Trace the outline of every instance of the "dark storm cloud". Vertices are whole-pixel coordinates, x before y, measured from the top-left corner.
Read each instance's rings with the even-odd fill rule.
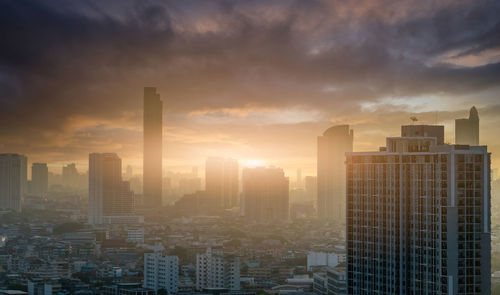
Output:
[[[9,146],[32,144],[37,141],[53,142],[57,140],[86,149],[81,133],[101,135],[102,129],[92,127],[106,122],[109,133],[119,127],[134,129],[140,126],[141,88],[152,84],[159,87],[169,112],[185,113],[205,109],[260,107],[296,107],[321,110],[332,116],[340,112],[359,110],[361,103],[391,97],[446,93],[452,95],[472,93],[498,86],[500,63],[463,66],[451,63],[458,58],[480,55],[491,50],[500,50],[500,1],[360,1],[199,1],[0,1],[0,135]]]

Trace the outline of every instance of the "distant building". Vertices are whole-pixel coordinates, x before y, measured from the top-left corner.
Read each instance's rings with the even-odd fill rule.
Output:
[[[232,159],[218,158],[213,157],[206,160],[205,172],[206,192],[208,197],[212,199],[216,208],[228,209],[239,206],[238,197],[239,197],[238,192],[239,183],[238,162]]]
[[[156,291],[163,289],[167,290],[170,295],[178,292],[179,282],[179,261],[177,256],[166,256],[159,253],[144,253],[144,278],[143,287],[155,290]]]
[[[62,181],[63,186],[71,188],[76,188],[79,184],[80,175],[77,170],[76,165],[77,164],[72,163],[62,167]]]
[[[246,219],[260,222],[279,221],[284,221],[289,219],[289,180],[284,174],[283,170],[278,168],[270,168],[258,167],[256,168],[245,168],[242,175],[243,183],[243,211]]]
[[[456,144],[461,144],[472,145],[474,146],[479,145],[479,118],[478,114],[477,109],[473,106],[470,110],[469,118],[457,119],[455,121],[455,140]]]
[[[32,168],[31,194],[37,196],[41,197],[45,196],[48,190],[48,168],[46,163],[33,163]]]
[[[144,243],[144,239],[145,233],[144,228],[140,227],[142,228],[135,228],[127,229],[127,241],[129,241],[135,243]]]
[[[156,295],[156,291],[152,289],[148,288],[142,288],[140,284],[141,283],[119,283],[115,285],[105,286],[101,289],[103,289],[102,295]]]
[[[307,176],[304,178],[305,186],[305,191],[307,200],[316,202],[317,200],[317,177],[313,176]]]
[[[307,270],[312,271],[314,267],[323,266],[334,267],[342,263],[346,263],[346,255],[345,250],[339,250],[333,251],[328,251],[320,252],[310,251],[307,255]]]
[[[154,208],[162,205],[162,141],[163,119],[163,103],[155,87],[144,87],[144,123],[143,127],[144,135],[143,162],[143,191],[144,205]]]
[[[347,225],[346,229],[347,259],[347,294],[490,294],[491,249],[490,206],[490,156],[486,146],[448,145],[437,145],[437,137],[387,137],[386,151],[347,153]]]
[[[240,266],[239,257],[230,255],[223,255],[220,251],[208,248],[206,253],[202,254],[197,254],[196,263],[196,289],[201,291],[201,290],[209,288],[225,288],[231,290],[240,290]]]
[[[134,195],[130,188],[129,182],[122,182],[122,174],[121,159],[114,153],[93,153],[89,155],[89,207],[88,220],[89,224],[114,223],[132,223],[139,220],[134,215]]]
[[[345,152],[353,152],[353,130],[349,129],[349,125],[339,125],[331,127],[324,132],[323,135],[318,137],[317,148],[317,206],[318,218],[323,219],[335,220],[340,223],[345,223]]]
[[[21,203],[23,190],[22,188],[23,178],[25,174],[23,173],[24,165],[26,159],[24,156],[16,154],[0,154],[0,209],[5,209],[17,211],[21,211]]]
[[[346,270],[345,266],[339,266],[329,269],[328,269],[326,273],[327,277],[327,287],[329,295],[347,295],[347,281]]]

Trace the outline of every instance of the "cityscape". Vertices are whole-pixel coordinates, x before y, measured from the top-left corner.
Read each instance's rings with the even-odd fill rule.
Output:
[[[500,64],[499,53],[500,3],[493,1],[437,3],[362,1],[357,5],[340,1],[101,1],[35,1],[29,2],[6,1],[0,4],[0,75],[0,294],[42,295],[199,295],[500,294],[500,168],[497,156],[500,151]]]

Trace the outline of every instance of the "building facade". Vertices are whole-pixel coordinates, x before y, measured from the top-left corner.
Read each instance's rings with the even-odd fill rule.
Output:
[[[285,177],[282,169],[276,168],[270,168],[259,167],[255,168],[244,168],[242,177],[243,181],[243,212],[246,219],[259,222],[280,221],[288,220],[289,214],[289,180]]]
[[[163,103],[155,87],[144,87],[144,122],[143,129],[144,133],[143,160],[143,191],[144,205],[153,208],[161,206],[162,202],[162,151],[163,109]]]
[[[401,137],[387,139],[387,145],[381,152],[347,153],[347,226],[346,230],[347,258],[347,294],[490,294],[490,156],[485,146],[449,145],[437,145],[437,137]]]
[[[207,158],[205,168],[206,190],[207,196],[213,200],[215,208],[228,209],[239,206],[239,197],[238,193],[239,189],[239,180],[238,163],[235,159],[217,158]]]
[[[477,109],[474,106],[470,109],[469,118],[455,119],[455,140],[456,144],[479,145],[479,118]]]
[[[32,168],[31,192],[31,194],[41,197],[45,196],[48,190],[48,168],[46,163],[33,163]]]
[[[23,156],[16,154],[0,154],[0,209],[4,209],[16,211],[21,211],[21,206],[23,190],[22,188],[23,178]]]
[[[326,130],[323,135],[318,137],[317,146],[317,211],[319,219],[325,219],[334,220],[340,223],[345,223],[345,152],[353,152],[353,130],[349,130],[349,125],[334,126]]]
[[[240,264],[239,257],[230,255],[224,255],[220,250],[208,248],[206,253],[196,255],[196,289],[200,291],[207,288],[225,288],[231,290],[240,290]]]
[[[155,290],[156,291],[163,289],[167,290],[170,295],[178,292],[179,282],[179,260],[177,256],[166,256],[158,252],[156,253],[144,253],[144,278],[143,287]]]

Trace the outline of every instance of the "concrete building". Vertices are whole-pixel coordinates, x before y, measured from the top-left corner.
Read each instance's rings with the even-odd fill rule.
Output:
[[[135,243],[144,243],[144,238],[145,232],[143,227],[139,228],[133,228],[127,229],[127,241],[129,241]]]
[[[240,266],[239,257],[230,255],[223,255],[221,250],[208,248],[206,253],[202,254],[197,254],[196,259],[196,289],[200,291],[209,288],[225,288],[231,290],[240,290]]]
[[[93,153],[89,155],[89,207],[88,220],[89,224],[114,223],[133,223],[138,222],[142,219],[134,215],[134,195],[130,188],[129,182],[122,182],[122,163],[120,158],[114,153]]]
[[[457,119],[455,121],[455,140],[456,144],[479,145],[479,118],[477,110],[474,106],[470,109],[469,118]]]
[[[346,259],[346,255],[345,250],[335,250],[337,251],[320,252],[310,251],[307,255],[307,270],[310,271],[315,267],[322,266],[334,267],[342,263],[345,263]]]
[[[157,252],[155,253],[144,253],[144,278],[143,287],[155,290],[156,291],[163,289],[167,290],[170,295],[178,292],[179,282],[179,260],[177,256],[166,256]]]
[[[448,145],[437,145],[437,137],[388,137],[385,150],[378,152],[347,153],[347,226],[346,230],[347,256],[347,294],[490,294],[490,261],[491,257],[490,206],[490,156],[486,146]]]
[[[162,205],[162,144],[163,110],[163,103],[155,87],[144,87],[144,123],[143,127],[144,135],[143,162],[143,191],[144,205],[152,208],[156,208]]]
[[[26,159],[24,156],[16,154],[0,154],[0,209],[4,209],[17,211],[21,211],[21,204],[23,193],[22,185],[24,176],[23,169]]]
[[[213,157],[206,160],[205,173],[205,190],[209,198],[213,199],[213,202],[216,208],[228,209],[239,206],[239,194],[238,196],[239,183],[238,162],[236,160],[223,158],[217,158]]]
[[[276,168],[270,168],[259,167],[255,168],[244,168],[242,177],[243,181],[243,208],[244,216],[249,220],[260,222],[279,221],[283,221],[288,220],[289,214],[289,180],[285,177],[282,169]]]
[[[444,126],[440,125],[405,125],[401,127],[401,136],[406,137],[435,137],[437,141],[437,145],[444,145]]]
[[[317,148],[317,211],[319,219],[325,219],[334,220],[340,223],[345,223],[345,152],[353,152],[353,130],[349,130],[349,125],[334,126],[326,130],[323,135],[318,137]]]
[[[33,163],[32,166],[32,171],[31,190],[31,194],[37,196],[41,197],[45,196],[48,190],[48,168],[46,163]]]
[[[346,277],[347,278],[346,274],[346,270],[345,266],[339,266],[328,269],[326,273],[327,281],[327,289],[329,295],[347,295]]]

